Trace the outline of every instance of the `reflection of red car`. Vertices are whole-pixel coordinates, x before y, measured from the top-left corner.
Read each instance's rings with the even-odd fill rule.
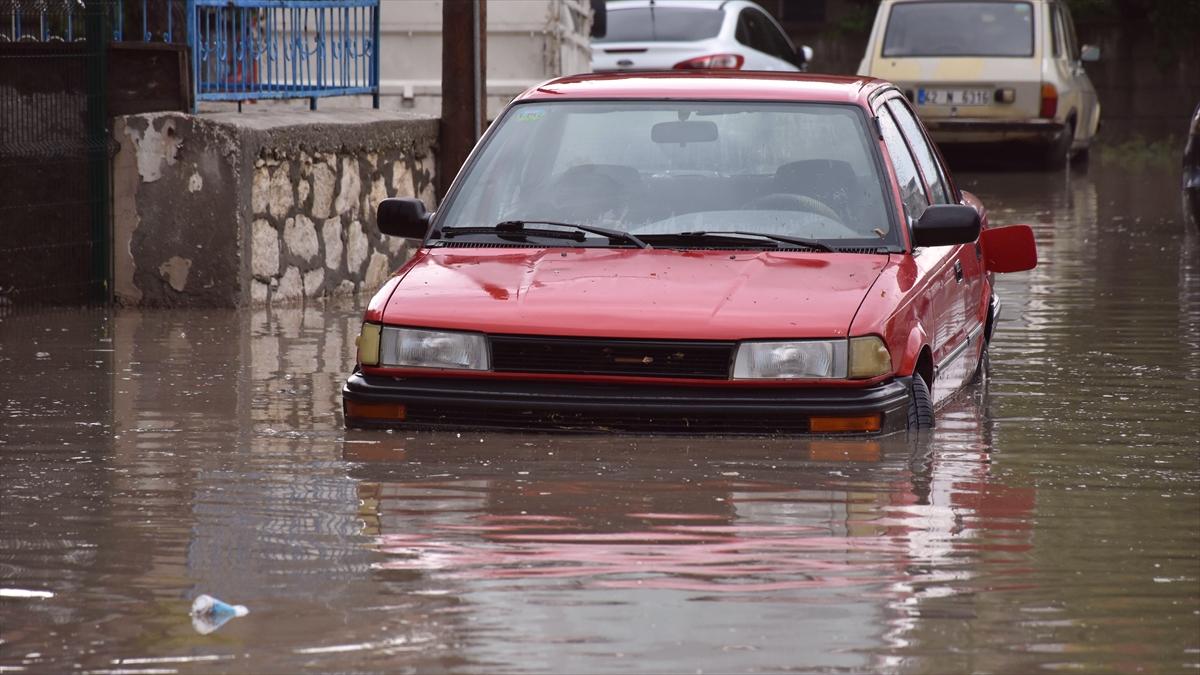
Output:
[[[959,192],[901,92],[879,80],[782,74],[702,73],[569,77],[541,85],[517,98],[491,127],[434,215],[413,199],[385,200],[379,207],[379,228],[386,234],[424,240],[421,249],[374,297],[365,315],[356,368],[342,391],[347,425],[576,428],[735,433],[870,433],[932,426],[934,405],[967,382],[977,369],[999,309],[990,273],[1029,269],[1037,262],[1031,231],[1026,225],[988,230],[986,210],[971,194]]]

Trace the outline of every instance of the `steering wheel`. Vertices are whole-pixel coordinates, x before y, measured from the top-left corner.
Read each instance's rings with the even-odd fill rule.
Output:
[[[541,191],[540,197],[531,203],[527,211],[541,218],[586,223],[595,221],[606,212],[625,208],[630,190],[628,186],[607,175],[597,173],[588,175],[574,174],[561,175]]]
[[[841,224],[842,219],[836,210],[823,202],[808,196],[789,193],[772,193],[755,198],[743,204],[741,208],[752,210],[782,210],[805,211],[820,215]]]

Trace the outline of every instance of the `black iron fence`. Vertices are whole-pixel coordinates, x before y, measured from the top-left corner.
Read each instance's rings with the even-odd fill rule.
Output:
[[[72,2],[0,1],[0,19],[6,19],[8,32],[0,34],[0,308],[29,304],[74,304],[107,301],[111,265],[109,234],[111,142],[106,107],[106,48],[111,36],[112,0],[89,0],[85,6]],[[58,38],[34,39],[58,30]]]

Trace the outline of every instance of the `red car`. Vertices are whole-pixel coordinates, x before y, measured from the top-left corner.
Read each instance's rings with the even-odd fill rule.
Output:
[[[377,210],[382,233],[424,241],[418,253],[384,285],[369,304],[358,343],[358,365],[343,388],[345,422],[350,427],[530,428],[710,433],[879,433],[932,427],[934,406],[968,382],[979,368],[1000,308],[991,273],[1025,270],[1037,264],[1032,232],[1026,225],[989,229],[983,204],[958,188],[900,90],[875,79],[765,73],[675,72],[564,77],[538,86],[518,97],[489,128],[434,215],[415,199],[386,199]]]

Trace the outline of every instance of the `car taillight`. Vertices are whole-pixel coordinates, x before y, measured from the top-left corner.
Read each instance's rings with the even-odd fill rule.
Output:
[[[744,62],[744,58],[740,55],[736,54],[713,54],[690,59],[677,63],[672,67],[676,69],[730,69],[728,70],[740,69]]]
[[[1058,93],[1055,86],[1049,83],[1044,83],[1041,88],[1041,103],[1039,116],[1043,118],[1054,118],[1057,111]]]

